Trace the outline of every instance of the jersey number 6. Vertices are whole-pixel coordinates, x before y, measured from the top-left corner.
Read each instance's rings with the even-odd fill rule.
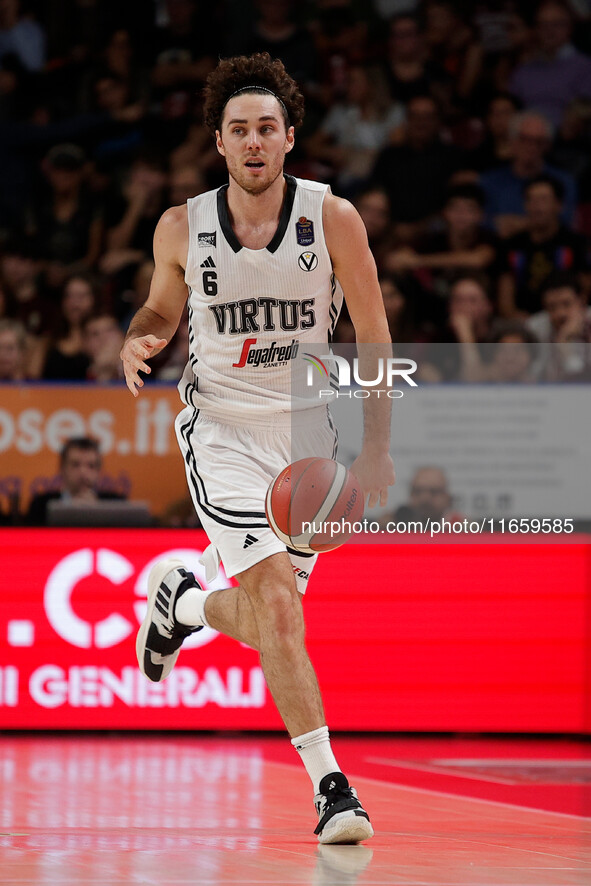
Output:
[[[217,295],[218,289],[216,272],[211,270],[203,271],[203,290],[205,295],[209,296],[213,296]]]

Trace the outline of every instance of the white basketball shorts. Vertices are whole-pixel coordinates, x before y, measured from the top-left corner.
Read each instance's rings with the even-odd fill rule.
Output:
[[[211,543],[202,559],[208,581],[213,580],[222,561],[227,576],[232,577],[275,553],[287,550],[293,566],[298,591],[303,594],[318,555],[304,554],[288,549],[270,528],[265,515],[264,501],[269,484],[288,464],[306,457],[336,458],[337,435],[326,409],[314,410],[314,416],[277,416],[275,426],[237,423],[239,419],[224,421],[206,415],[188,405],[176,418],[176,433],[185,464],[187,479],[194,506]]]

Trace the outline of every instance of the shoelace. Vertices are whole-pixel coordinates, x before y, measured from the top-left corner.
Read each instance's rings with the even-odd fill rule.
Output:
[[[324,806],[321,806],[322,800],[319,801],[319,808],[323,808],[325,810],[330,806],[337,802],[340,799],[354,799],[351,787],[345,788],[336,787],[321,795],[323,799],[325,798]]]

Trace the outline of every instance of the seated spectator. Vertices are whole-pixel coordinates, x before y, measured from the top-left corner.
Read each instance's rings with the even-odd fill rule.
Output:
[[[555,126],[559,126],[568,103],[573,99],[583,97],[591,98],[591,58],[578,51],[571,42],[574,21],[572,11],[568,3],[557,0],[545,0],[538,7],[535,20],[535,55],[516,68],[510,80],[510,90],[520,98],[526,107],[534,109],[545,115]]]
[[[484,380],[496,383],[532,383],[535,375],[534,366],[538,348],[537,339],[522,323],[506,322],[497,323],[490,342],[497,347],[492,348],[492,357]]]
[[[543,311],[530,317],[526,322],[528,327],[546,346],[542,345],[543,353],[541,364],[540,379],[547,381],[571,381],[591,378],[591,309],[575,275],[562,272],[555,272],[549,276],[543,288],[542,299]]]
[[[529,182],[524,189],[527,230],[508,239],[504,244],[501,265],[502,272],[499,281],[499,312],[506,317],[534,313],[541,310],[541,291],[544,283],[553,270],[573,271],[579,275],[587,288],[590,282],[589,274],[590,268],[588,246],[584,237],[574,232],[561,223],[564,194],[562,184],[550,176],[542,175]]]
[[[4,0],[0,5],[0,60],[7,55],[15,55],[28,71],[41,71],[45,63],[45,34],[38,22],[33,18],[22,11],[20,0]]]
[[[517,66],[530,58],[531,54],[532,37],[530,23],[530,17],[527,10],[509,0],[505,9],[501,11],[505,22],[503,39],[498,51],[491,56],[486,56],[483,76],[485,87],[488,86],[489,90],[510,93],[510,83],[513,72]],[[496,6],[496,0],[491,0],[492,4]]]
[[[75,275],[68,280],[63,291],[59,321],[56,330],[46,343],[45,354],[41,375],[44,380],[61,380],[80,381],[86,379],[90,361],[85,349],[84,322],[95,312],[97,305],[97,294],[90,277]]]
[[[103,223],[101,208],[86,186],[87,171],[84,153],[81,148],[73,144],[60,144],[51,149],[45,158],[44,169],[50,190],[33,208],[33,224],[38,252],[45,265],[45,279],[51,289],[60,289],[68,275],[74,271],[88,270],[93,268],[99,257],[102,245]]]
[[[491,170],[511,162],[513,158],[513,141],[511,137],[511,125],[515,116],[522,108],[520,101],[509,93],[498,93],[489,100],[484,120],[485,124],[485,132],[483,141],[467,155],[465,163],[466,167],[481,172],[485,170]]]
[[[123,376],[122,365],[119,355],[124,341],[124,335],[119,326],[115,316],[108,313],[102,313],[87,318],[83,325],[84,341],[84,348],[89,361],[89,366],[87,372],[87,379],[94,382],[103,383],[121,380]]]
[[[25,327],[18,321],[11,319],[0,319],[0,382],[19,382],[26,379],[27,340]]]
[[[379,283],[382,295],[392,343],[404,343],[415,342],[421,337],[416,327],[414,306],[409,298],[391,276],[381,275],[379,279]]]
[[[542,310],[526,319],[526,325],[540,342],[563,342],[571,340],[586,340],[587,329],[591,324],[591,307],[576,275],[571,272],[555,271],[546,278],[541,291]]]
[[[495,235],[483,227],[484,215],[484,192],[475,184],[454,185],[449,190],[442,214],[445,226],[443,230],[427,234],[418,240],[415,248],[408,246],[395,250],[386,256],[383,263],[388,271],[397,273],[415,270],[432,272],[428,276],[422,273],[420,281],[430,289],[447,298],[451,281],[461,272],[473,269],[486,270],[492,265],[496,257],[497,241]]]
[[[141,262],[136,268],[130,288],[123,291],[117,300],[116,313],[120,321],[120,327],[126,333],[132,319],[139,308],[144,305],[148,297],[155,266],[153,259],[149,258]]]
[[[347,74],[347,94],[344,102],[333,105],[317,131],[306,142],[306,151],[311,158],[328,163],[335,171],[335,189],[341,196],[352,197],[370,176],[377,153],[389,143],[394,132],[405,120],[404,108],[390,99],[382,70],[378,68],[371,69],[358,65],[350,68]]]
[[[4,319],[11,318],[12,314],[11,302],[9,297],[3,284],[1,276],[0,277],[0,319]]]
[[[34,245],[24,237],[13,237],[4,247],[0,256],[0,279],[10,305],[11,315],[23,324],[29,337],[35,341],[50,330],[55,316],[55,305],[43,290],[39,279],[41,267]]]
[[[468,382],[505,384],[516,383],[522,384],[534,382],[537,373],[535,364],[538,350],[537,339],[522,322],[506,320],[494,323],[489,345],[484,346],[471,342],[462,342],[459,347],[460,363],[459,380]]]
[[[369,245],[379,270],[383,270],[383,262],[386,255],[391,251],[393,244],[393,235],[390,212],[390,204],[388,196],[385,191],[379,188],[370,187],[356,195],[354,203],[364,223],[368,237]]]
[[[200,4],[195,0],[164,0],[162,25],[158,27],[154,38],[152,80],[156,99],[160,105],[160,115],[167,123],[167,129],[173,133],[180,132],[190,111],[195,91],[215,65],[216,47],[220,45],[215,19],[215,5]]]
[[[141,108],[145,107],[149,101],[150,87],[148,74],[144,71],[138,61],[136,48],[129,30],[122,28],[115,28],[107,37],[99,59],[99,68],[90,71],[89,82],[84,84],[86,94],[85,109],[92,107],[92,102],[89,87],[101,76],[114,75],[119,83],[123,83],[126,87],[125,91],[128,102]]]
[[[490,297],[490,281],[483,273],[460,274],[451,287],[448,308],[449,325],[448,330],[451,334],[447,340],[454,341],[464,341],[468,337],[475,341],[484,342],[490,339],[493,306]]]
[[[26,68],[18,57],[13,54],[6,54],[0,58],[0,119],[4,122],[12,121],[13,122],[25,120],[35,100],[35,93],[38,87],[39,75],[33,73]]]
[[[542,381],[575,381],[591,379],[591,308],[575,274],[562,271],[556,271],[547,278],[542,290],[542,300],[543,310],[527,319],[526,324],[542,344],[538,375]]]
[[[574,99],[566,107],[550,156],[553,163],[563,169],[568,169],[576,179],[580,202],[588,204],[591,202],[591,99]],[[579,204],[577,221],[579,230],[583,230],[581,223],[581,205]]]
[[[430,52],[430,56],[453,78],[455,93],[460,101],[467,102],[473,95],[482,71],[483,63],[483,52],[481,44],[476,40],[474,31],[459,11],[458,5],[451,0],[427,0],[424,9],[426,24],[426,39]]]
[[[214,186],[218,176],[221,184],[225,183],[222,167],[220,161],[224,162],[212,141],[211,135],[204,125],[201,119],[195,119],[189,125],[182,142],[170,152],[170,167],[173,174],[179,168],[192,168],[202,175],[208,187]],[[213,184],[208,183],[211,175]]]
[[[344,97],[346,88],[345,75],[348,66],[364,62],[368,57],[368,23],[363,7],[346,0],[320,0],[314,5],[312,16],[308,25],[314,39],[320,73],[320,79],[327,103]]]
[[[527,228],[524,201],[523,186],[533,179],[543,174],[552,176],[561,182],[564,188],[564,198],[562,218],[565,223],[572,224],[576,206],[576,188],[573,176],[545,162],[545,156],[552,144],[552,126],[545,118],[536,112],[525,112],[515,116],[511,125],[513,159],[510,164],[482,172],[480,182],[485,192],[488,223],[495,228],[501,237],[509,237]]]
[[[280,58],[288,72],[306,92],[318,79],[318,62],[315,44],[310,32],[298,22],[298,5],[292,0],[253,0],[254,16],[249,16],[249,27],[238,39],[232,53],[249,55],[255,52],[268,52],[272,58]]]
[[[33,526],[47,526],[47,514],[49,502],[57,500],[68,500],[82,505],[91,504],[100,500],[121,500],[121,495],[99,490],[99,481],[102,463],[98,441],[90,438],[83,437],[67,440],[60,453],[60,489],[35,495],[31,500],[25,518],[27,524]]]
[[[111,122],[104,127],[104,133],[97,133],[93,149],[93,156],[102,170],[120,178],[130,161],[141,145],[144,137],[143,127],[146,110],[140,102],[134,103],[130,93],[130,86],[123,76],[108,70],[102,70],[95,73],[92,85],[92,109],[95,113],[108,115]]]
[[[454,83],[448,73],[429,58],[424,32],[421,28],[420,19],[414,15],[404,12],[394,17],[390,22],[388,48],[388,76],[391,95],[405,105],[416,96],[429,94],[433,96],[441,107],[447,110],[451,107],[451,97]]]
[[[458,149],[442,142],[440,117],[436,102],[429,94],[412,98],[408,103],[405,133],[402,143],[385,148],[378,156],[372,175],[372,184],[385,190],[389,197],[396,233],[401,241],[408,243],[426,228],[443,204],[448,182],[451,176],[460,167],[460,155]]]
[[[447,478],[443,469],[437,466],[424,466],[417,469],[412,477],[408,502],[399,506],[389,520],[420,523],[424,529],[432,521],[439,521],[445,519],[451,522],[464,519],[462,515],[452,511],[452,497],[449,490]]]
[[[467,345],[483,344],[490,341],[492,330],[493,306],[490,296],[490,281],[483,273],[460,274],[451,286],[449,299],[447,305],[447,319],[446,324],[438,336],[438,343],[431,344],[426,351],[425,358],[419,365],[420,378],[424,381],[434,382],[458,379],[462,366],[462,346]]]
[[[130,265],[134,265],[151,254],[154,230],[160,216],[167,207],[166,191],[167,183],[167,175],[164,162],[160,157],[146,153],[138,156],[131,166],[122,194],[116,192],[108,202],[106,212],[107,233],[106,238],[107,249],[101,261],[101,269],[104,273],[113,274]]]

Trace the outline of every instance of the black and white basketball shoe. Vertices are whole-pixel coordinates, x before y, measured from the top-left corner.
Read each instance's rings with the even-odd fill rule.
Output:
[[[202,629],[202,626],[191,628],[177,622],[174,616],[176,602],[188,588],[202,588],[192,573],[187,571],[180,560],[168,559],[156,564],[150,572],[148,579],[148,604],[145,618],[138,632],[136,642],[136,652],[140,671],[153,682],[160,682],[170,674],[177,660],[183,640],[191,634]]]
[[[323,777],[319,786],[319,793],[315,796],[314,801],[319,817],[319,821],[314,833],[318,835],[319,842],[323,844],[342,843],[358,843],[372,837],[374,833],[368,814],[363,808],[357,797],[355,789],[349,786],[346,776],[341,772],[334,772]]]

